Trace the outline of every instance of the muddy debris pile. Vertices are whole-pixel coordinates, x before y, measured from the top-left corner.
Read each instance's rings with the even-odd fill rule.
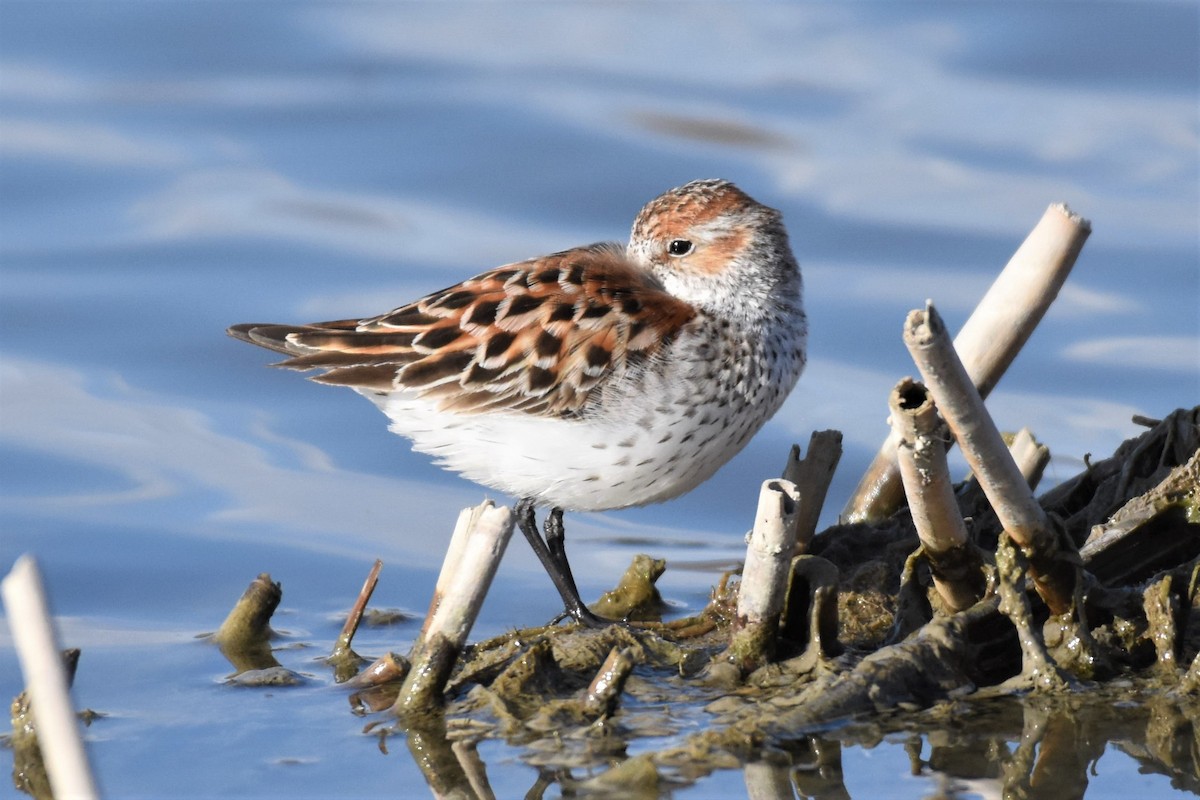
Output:
[[[979,574],[962,577],[967,590],[982,587],[977,601],[952,611],[911,510],[903,507],[883,520],[835,525],[814,536],[800,555],[787,550],[778,610],[746,609],[747,573],[725,575],[700,615],[662,622],[654,584],[663,563],[640,555],[600,609],[626,621],[598,631],[571,625],[524,629],[462,647],[448,670],[448,656],[414,646],[415,661],[384,680],[356,679],[352,702],[361,713],[392,709],[400,715],[397,727],[389,714],[367,726],[381,735],[381,746],[402,730],[433,786],[469,779],[462,754],[484,739],[498,737],[520,743],[562,783],[564,769],[614,765],[613,786],[658,786],[693,781],[712,771],[774,759],[789,769],[811,757],[832,728],[867,740],[940,720],[1003,717],[1010,734],[1041,719],[1038,736],[1047,736],[1046,721],[1110,719],[1125,705],[1119,729],[1142,725],[1131,752],[1150,769],[1170,773],[1181,785],[1200,786],[1200,733],[1190,727],[1200,709],[1200,615],[1193,614],[1200,582],[1200,407],[1176,411],[1037,501],[1056,534],[1055,553],[1074,575],[1068,609],[1055,615],[1041,596],[1030,564],[1047,562],[1043,555],[1019,546],[981,499],[982,489],[974,479],[953,487],[953,500],[967,524]],[[794,518],[794,508],[779,498],[780,480],[765,483],[757,531]],[[669,737],[670,747],[632,759],[625,752],[636,740]],[[442,686],[410,680],[420,670],[447,675]],[[1158,711],[1151,715],[1135,698],[1151,698]],[[1193,744],[1180,749],[1180,726]],[[634,598],[619,609],[613,597]]]

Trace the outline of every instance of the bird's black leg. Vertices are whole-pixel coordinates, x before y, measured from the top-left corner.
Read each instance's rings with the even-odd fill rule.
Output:
[[[574,599],[574,605],[570,599],[564,597],[568,612],[581,624],[591,627],[602,627],[612,623],[595,615],[583,603],[579,596],[565,549],[565,531],[563,523],[563,512],[561,508],[553,508],[545,519],[544,528],[546,544],[551,556],[555,560]]]
[[[546,543],[550,553],[557,562],[566,567],[566,571],[570,574],[569,566],[565,550],[565,531],[563,523],[563,513],[561,508],[552,508],[544,522],[544,534]]]
[[[611,624],[592,613],[581,599],[566,558],[561,509],[553,509],[546,521],[546,539],[537,530],[533,499],[525,498],[518,502],[514,510],[517,524],[557,589],[565,605],[565,611],[579,623],[589,627],[600,627]]]

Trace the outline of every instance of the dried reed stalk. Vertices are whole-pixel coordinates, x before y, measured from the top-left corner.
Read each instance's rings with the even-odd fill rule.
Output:
[[[99,797],[69,693],[69,685],[49,608],[44,586],[36,560],[30,554],[18,558],[8,576],[0,582],[7,618],[26,683],[26,687],[38,733],[38,739],[52,790],[56,797],[87,800]]]
[[[795,519],[796,531],[795,555],[804,553],[815,532],[831,481],[842,454],[842,433],[835,430],[816,431],[811,435],[807,455],[801,460],[799,445],[793,445],[782,477],[795,484],[802,500]]]
[[[774,479],[763,482],[754,527],[747,539],[747,553],[738,595],[737,612],[732,627],[730,645],[722,657],[738,666],[744,674],[769,661],[774,655],[787,588],[787,578],[795,543],[795,520],[800,500],[796,486],[788,480]]]
[[[1054,614],[1063,614],[1072,608],[1078,555],[1064,552],[1058,536],[1034,496],[986,409],[980,396],[958,356],[941,319],[930,302],[925,309],[911,311],[905,323],[904,341],[920,371],[939,411],[948,424],[968,463],[1007,534],[1027,554],[1036,588]]]
[[[514,519],[510,509],[486,502],[460,513],[425,622],[410,655],[412,664],[393,709],[404,716],[420,715],[440,706],[443,689],[455,662],[465,644],[512,533]]]
[[[393,652],[387,652],[344,683],[348,688],[370,688],[401,680],[407,675],[411,665],[405,657]]]
[[[611,715],[616,708],[625,683],[636,664],[633,647],[613,647],[584,693],[583,706],[587,713],[595,717]]]
[[[1067,209],[1066,204],[1052,204],[993,283],[955,339],[954,346],[980,396],[986,398],[1012,362],[1059,292],[1091,230],[1090,222]],[[848,522],[869,522],[886,518],[903,503],[903,489],[896,461],[897,440],[893,432],[885,441],[842,512]]]
[[[1035,490],[1050,459],[1050,453],[1048,447],[1038,442],[1028,427],[1024,427],[1017,432],[1009,445],[1009,449],[1020,470],[1031,490]]]
[[[950,478],[946,458],[946,443],[950,437],[925,386],[906,377],[898,383],[889,397],[892,429],[899,435],[898,463],[913,522],[931,567],[935,587],[951,612],[963,611],[982,598],[985,588],[982,558],[970,543]]]
[[[353,656],[351,648],[353,638],[360,624],[367,605],[377,585],[379,576],[382,566],[382,561],[378,559],[374,562],[355,602],[350,611],[329,658],[331,661]]]

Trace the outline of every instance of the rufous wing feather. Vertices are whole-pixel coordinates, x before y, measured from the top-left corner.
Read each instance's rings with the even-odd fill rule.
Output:
[[[696,315],[695,308],[665,292],[652,276],[629,263],[618,244],[597,244],[501,267],[374,318],[305,325],[238,325],[228,331],[234,337],[290,355],[279,367],[326,370],[313,380],[369,391],[411,390],[436,401],[443,410],[465,413],[498,410],[557,415],[579,413],[602,383],[620,376],[632,363],[650,358]]]

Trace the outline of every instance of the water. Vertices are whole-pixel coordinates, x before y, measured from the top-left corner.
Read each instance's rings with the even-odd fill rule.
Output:
[[[810,367],[786,407],[739,457],[693,494],[664,506],[567,520],[585,596],[609,587],[634,553],[647,549],[676,563],[737,559],[758,483],[781,468],[787,445],[823,428],[842,429],[847,447],[825,518],[835,516],[885,432],[886,391],[913,368],[898,338],[903,314],[932,297],[955,329],[1048,204],[1062,200],[1095,224],[1067,287],[989,403],[1002,428],[1030,425],[1055,454],[1049,480],[1065,479],[1136,431],[1131,414],[1159,416],[1200,396],[1198,113],[1200,22],[1195,4],[702,4],[492,5],[5,2],[0,18],[0,565],[32,550],[46,571],[65,643],[83,648],[76,701],[106,714],[87,734],[99,777],[111,797],[314,796],[426,790],[405,753],[382,757],[314,658],[328,645],[374,557],[387,565],[374,604],[423,611],[457,509],[480,500],[481,489],[443,473],[386,431],[383,417],[361,398],[262,367],[269,358],[222,335],[231,322],[329,319],[376,313],[499,263],[625,234],[639,206],[665,189],[698,177],[727,177],[784,214],[805,274],[812,332]],[[283,643],[315,645],[284,656],[312,679],[300,690],[261,692],[221,687],[227,667],[195,634],[215,628],[246,583],[261,570],[284,582]],[[474,636],[551,617],[557,598],[526,547],[512,547]],[[934,791],[934,779],[910,779],[898,744],[845,751],[855,796],[921,797]],[[1138,775],[1133,762],[1110,749],[1087,797],[1172,792],[1165,778]],[[525,792],[536,776],[517,749],[493,741],[482,748],[500,797]],[[714,571],[670,569],[660,585],[683,610],[703,605]],[[406,650],[416,623],[363,635],[360,651]],[[718,773],[679,795],[699,797],[743,791],[738,773]],[[0,697],[21,686],[10,639],[0,631]]]

